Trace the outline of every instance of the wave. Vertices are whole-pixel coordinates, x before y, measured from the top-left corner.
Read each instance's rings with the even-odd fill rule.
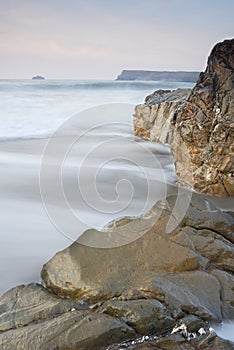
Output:
[[[44,90],[48,91],[49,90],[126,90],[140,90],[157,89],[157,88],[164,89],[162,88],[168,89],[169,88],[174,89],[181,85],[181,87],[190,87],[194,84],[188,83],[183,83],[163,81],[96,81],[84,80],[86,81],[76,80],[45,80],[41,81],[29,80],[0,80],[0,91],[7,90],[17,89],[30,90],[40,90],[38,91]]]

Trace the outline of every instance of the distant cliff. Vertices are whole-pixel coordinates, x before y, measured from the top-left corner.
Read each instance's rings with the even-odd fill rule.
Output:
[[[188,82],[196,82],[199,76],[200,72],[175,71],[155,71],[133,70],[123,70],[116,80],[141,80],[162,81],[167,81]]]

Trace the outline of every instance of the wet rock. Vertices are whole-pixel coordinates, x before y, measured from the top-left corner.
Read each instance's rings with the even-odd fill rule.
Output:
[[[216,269],[212,271],[212,274],[219,280],[221,288],[221,292],[222,310],[223,318],[226,319],[234,319],[234,278],[233,274],[223,271]]]
[[[38,349],[42,350],[87,349],[99,349],[104,346],[127,339],[135,335],[134,330],[128,326],[123,321],[104,314],[98,314],[91,311],[85,303],[73,300],[65,300],[57,297],[51,294],[41,286],[36,284],[25,286],[19,286],[4,294],[0,300],[0,338],[1,350],[23,349],[26,350]]]
[[[105,350],[121,350],[126,349],[131,350],[138,349],[136,350],[157,349],[167,350],[182,349],[188,350],[203,349],[217,349],[230,350],[234,348],[234,344],[232,342],[219,338],[214,331],[208,324],[197,317],[193,315],[189,315],[180,320],[173,328],[172,330],[163,334],[153,334],[144,336],[139,338],[139,337],[120,344],[112,345]]]
[[[154,332],[162,332],[171,327],[175,324],[175,320],[169,315],[164,305],[157,301],[153,299],[141,299],[137,300],[122,301],[116,300],[110,301],[104,304],[102,308],[102,312],[106,313],[112,316],[123,319],[127,324],[133,328],[140,334],[148,334]]]
[[[218,337],[215,335],[209,335],[211,336],[204,335],[192,340],[188,341],[181,335],[171,335],[164,338],[152,341],[148,343],[139,345],[132,347],[132,350],[146,350],[150,349],[173,350],[193,350],[202,349],[223,350],[234,350],[234,345],[233,343]]]

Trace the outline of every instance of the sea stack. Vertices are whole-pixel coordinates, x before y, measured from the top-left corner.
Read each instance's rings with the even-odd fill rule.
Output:
[[[37,76],[33,76],[32,79],[33,80],[45,80],[45,77],[44,77],[40,75],[35,75]]]

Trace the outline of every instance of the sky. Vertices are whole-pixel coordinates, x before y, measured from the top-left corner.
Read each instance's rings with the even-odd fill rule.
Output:
[[[200,71],[204,70],[208,56],[214,44],[226,38],[234,38],[234,0],[107,0],[0,0],[0,79],[11,78],[30,78],[34,75],[39,74],[49,79],[114,79],[124,69],[165,70],[183,70]]]

